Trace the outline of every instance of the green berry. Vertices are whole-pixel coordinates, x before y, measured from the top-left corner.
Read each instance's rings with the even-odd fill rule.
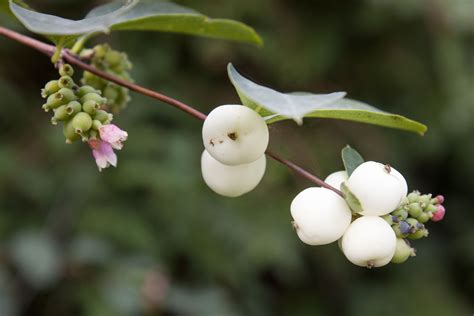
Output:
[[[68,88],[62,88],[57,92],[64,96],[64,101],[68,103],[77,99],[77,98],[73,90]]]
[[[408,211],[402,208],[400,208],[391,213],[391,214],[395,216],[401,220],[405,220],[408,216]]]
[[[100,59],[104,58],[107,52],[109,51],[110,47],[107,45],[98,45],[94,47],[94,58],[99,59]]]
[[[71,115],[75,114],[81,111],[82,107],[82,105],[77,101],[72,101],[67,104],[66,109],[68,114]]]
[[[72,120],[68,120],[70,121],[66,121],[63,127],[63,133],[66,138],[66,143],[71,143],[80,139],[80,137],[75,131],[75,129],[72,123]]]
[[[57,80],[52,80],[48,82],[42,90],[41,92],[41,96],[44,98],[46,98],[52,94],[57,92],[60,88]]]
[[[106,99],[101,96],[97,93],[87,93],[87,94],[82,97],[81,96],[81,101],[83,104],[87,101],[95,101],[97,104],[102,105],[106,103]]]
[[[400,225],[399,224],[395,224],[391,226],[393,230],[398,238],[404,238],[408,236],[408,234],[402,232],[400,228]]]
[[[103,110],[98,110],[94,116],[94,120],[98,120],[99,121],[103,124],[107,124],[111,122],[113,118],[113,115]]]
[[[53,109],[65,103],[65,99],[64,95],[59,92],[56,92],[48,97],[47,99],[46,106],[44,106],[48,109]]]
[[[72,120],[72,124],[76,133],[78,134],[82,134],[88,131],[92,126],[92,119],[90,115],[84,112],[80,112],[76,114]]]
[[[420,193],[421,192],[415,191],[414,191],[409,194],[408,195],[407,197],[410,203],[418,202],[419,201]]]
[[[100,128],[101,126],[102,128],[102,123],[98,120],[94,119],[92,123],[92,129],[95,130],[99,130]]]
[[[430,203],[430,204],[427,205],[424,210],[426,212],[433,213],[437,211],[438,209],[438,207]]]
[[[66,105],[62,105],[60,106],[54,110],[54,117],[53,117],[55,121],[61,121],[65,120],[69,118],[69,116]]]
[[[88,85],[84,85],[79,88],[76,93],[78,96],[80,98],[89,93],[92,93],[101,94],[101,91],[99,90],[97,90],[93,87]]]
[[[111,50],[105,54],[105,60],[107,64],[111,67],[115,67],[118,66],[121,62],[123,58],[123,54],[117,51]]]
[[[408,212],[412,217],[417,218],[423,211],[423,210],[420,205],[420,204],[415,202],[408,205]]]
[[[74,70],[71,65],[68,64],[64,64],[60,66],[59,73],[62,76],[67,76],[72,77],[74,73]]]
[[[432,196],[431,194],[427,194],[420,196],[419,200],[421,204],[427,205],[430,204]]]
[[[73,80],[70,76],[63,76],[58,80],[58,84],[60,88],[68,88],[70,89],[74,87],[75,85],[74,81]]]
[[[413,240],[424,238],[422,237],[427,237],[429,233],[427,229],[425,228],[423,228],[413,233],[408,235],[409,240],[410,239],[415,239]]]
[[[411,256],[415,256],[415,249],[411,247],[407,241],[401,238],[397,238],[396,248],[395,253],[391,261],[392,263],[396,263],[399,264],[404,262]]]
[[[424,212],[422,213],[421,213],[419,217],[416,219],[421,223],[426,223],[431,217],[432,216],[428,213]]]
[[[393,218],[391,214],[388,214],[381,217],[390,225],[394,224],[393,223]]]
[[[97,102],[92,100],[87,100],[89,101],[84,102],[82,106],[83,110],[87,113],[91,115],[94,115],[100,107],[98,103]]]

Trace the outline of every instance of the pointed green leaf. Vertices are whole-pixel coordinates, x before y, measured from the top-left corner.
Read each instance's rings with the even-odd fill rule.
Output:
[[[341,154],[345,169],[348,175],[349,177],[355,169],[364,162],[364,160],[362,156],[354,149],[348,145],[342,149]]]
[[[212,19],[192,9],[184,7],[168,1],[142,0],[131,10],[117,18],[113,25],[111,25],[111,30],[131,30],[154,31],[174,32],[208,37],[246,42],[262,45],[262,40],[254,29],[240,22],[227,19]],[[115,10],[120,6],[121,1],[116,1],[93,9],[87,16],[88,18],[102,15]]]
[[[83,20],[72,20],[33,11],[23,7],[10,0],[10,9],[26,28],[35,33],[41,34],[54,39],[64,36],[70,41],[84,35],[90,36],[101,33],[106,33],[116,30],[137,30],[174,32],[253,43],[261,46],[262,40],[254,30],[245,24],[236,21],[223,19],[211,19],[195,11],[170,2],[157,0],[120,0],[95,8]]]
[[[428,128],[425,125],[402,116],[385,112],[365,103],[344,98],[345,92],[338,92],[327,94],[295,93],[283,93],[257,84],[240,75],[233,66],[229,63],[228,70],[229,77],[237,92],[243,104],[252,108],[259,112],[262,116],[266,116],[267,123],[270,124],[281,120],[292,119],[301,125],[303,117],[314,118],[327,118],[347,120],[377,125],[409,131],[424,134]]]

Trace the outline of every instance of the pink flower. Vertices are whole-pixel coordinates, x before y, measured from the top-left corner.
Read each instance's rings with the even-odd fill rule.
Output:
[[[442,205],[438,205],[438,209],[437,211],[433,213],[431,220],[435,222],[441,221],[444,217],[446,212],[444,207]]]
[[[99,129],[100,137],[102,140],[110,144],[113,148],[117,150],[121,150],[123,146],[123,142],[127,139],[128,135],[129,134],[125,131],[121,130],[120,128],[113,124],[106,124],[108,125],[104,125]]]
[[[117,157],[113,150],[113,148],[111,144],[105,141],[95,139],[89,141],[89,145],[92,149],[92,153],[96,161],[96,163],[100,171],[105,168],[109,167],[111,165],[115,167],[117,166]]]

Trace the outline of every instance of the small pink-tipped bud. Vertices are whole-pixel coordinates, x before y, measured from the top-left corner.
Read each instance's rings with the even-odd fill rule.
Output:
[[[438,210],[435,212],[433,214],[431,218],[432,221],[436,222],[440,221],[444,218],[445,214],[445,210],[444,206],[440,205],[438,205]]]
[[[442,195],[438,195],[434,198],[438,201],[438,204],[443,204],[445,200],[445,197]]]

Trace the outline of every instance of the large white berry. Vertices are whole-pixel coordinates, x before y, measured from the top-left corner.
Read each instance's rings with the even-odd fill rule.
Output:
[[[203,178],[207,185],[215,192],[221,195],[229,197],[236,197],[244,194],[250,191],[256,187],[262,178],[264,174],[266,166],[266,157],[263,155],[255,161],[250,163],[232,166],[226,165],[214,159],[205,149],[201,157],[201,169]]]
[[[339,190],[341,188],[341,184],[345,182],[348,178],[348,175],[346,171],[344,169],[343,171],[339,171],[332,173],[328,176],[326,178],[324,181],[325,182],[331,186]]]
[[[298,235],[303,242],[312,245],[321,245],[333,242],[340,238],[351,222],[351,211],[344,199],[332,191],[324,188],[316,187],[306,188],[293,199],[290,209]]]
[[[356,265],[370,268],[383,266],[390,262],[395,253],[396,245],[396,236],[390,225],[383,219],[377,216],[362,216],[354,221],[345,232],[342,241],[342,248],[343,252],[349,261]]]
[[[359,201],[363,211],[359,214],[366,215],[376,215],[381,216],[389,213],[395,210],[406,195],[407,191],[407,185],[405,180],[401,174],[392,167],[377,162],[369,161],[363,163],[355,169],[349,178],[346,183],[347,187],[350,191]]]
[[[268,145],[269,137],[268,127],[262,117],[257,113],[248,107],[240,105],[222,105],[210,112],[203,125],[202,134],[204,145],[209,154],[222,163],[228,165],[238,165],[252,162],[260,158],[264,153]]]

